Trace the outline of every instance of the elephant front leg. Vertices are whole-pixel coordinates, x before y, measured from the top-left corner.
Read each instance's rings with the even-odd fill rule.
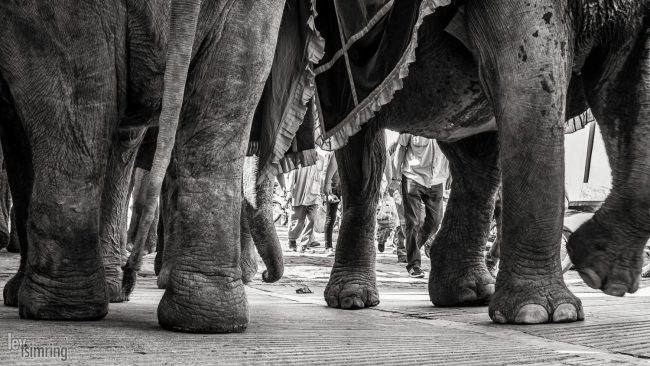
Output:
[[[571,38],[567,27],[569,10],[555,7],[556,1],[547,0],[535,3],[486,0],[467,3],[468,25],[471,38],[479,50],[482,82],[493,105],[498,126],[503,198],[503,225],[500,270],[497,277],[495,293],[490,301],[489,312],[491,319],[498,323],[525,323],[566,322],[580,320],[584,317],[581,302],[567,289],[562,276],[559,252],[563,217],[564,170],[563,157],[565,103],[572,59]]]
[[[494,205],[494,197],[500,181],[498,163],[498,142],[496,133],[485,133],[453,143],[438,143],[448,159],[452,176],[452,187],[443,222],[434,240],[431,251],[431,273],[429,279],[429,293],[432,303],[437,306],[457,306],[486,304],[494,292],[494,279],[487,269],[484,259],[484,250]]]
[[[626,37],[627,43],[617,45],[609,51],[612,56],[601,58],[610,64],[591,69],[602,70],[594,75],[592,71],[585,73],[585,84],[590,104],[601,129],[612,172],[612,190],[596,214],[571,235],[567,247],[572,260],[585,283],[591,287],[613,296],[621,296],[638,291],[646,248],[650,234],[650,106],[650,53],[650,32],[646,29],[639,38]]]
[[[364,127],[361,131],[351,138],[347,146],[336,152],[337,159],[342,185],[342,193],[343,205],[341,227],[336,248],[335,260],[324,296],[328,306],[344,309],[356,309],[379,305],[379,296],[376,284],[374,232],[376,217],[376,207],[379,196],[379,188],[385,160],[385,146],[383,130],[378,131],[374,125]]]
[[[29,143],[13,106],[1,103],[3,98],[0,98],[0,123],[2,142],[2,148],[4,152],[7,178],[13,199],[13,206],[10,211],[11,223],[11,243],[7,250],[11,252],[20,252],[20,264],[17,272],[5,285],[3,292],[4,305],[8,306],[17,307],[19,290],[24,278],[26,268],[28,251],[26,226],[30,195],[33,179],[31,156]],[[8,93],[6,86],[0,78],[0,94]],[[16,248],[11,248],[12,244]]]
[[[126,244],[124,241],[125,237],[127,219],[130,183],[136,152],[144,136],[145,128],[139,130],[119,131],[118,142],[113,145],[107,168],[106,181],[102,195],[102,208],[100,222],[100,244],[102,248],[104,270],[106,277],[108,294],[110,302],[122,302],[128,300],[128,295],[122,291],[122,251]]]
[[[165,204],[165,252],[174,245],[178,246],[177,256],[173,259],[166,289],[158,308],[159,323],[166,329],[188,332],[208,333],[240,332],[246,329],[249,319],[248,306],[240,266],[240,235],[242,167],[248,141],[252,119],[271,66],[281,16],[284,6],[284,2],[232,2],[215,1],[203,3],[194,47],[199,50],[192,60],[185,88],[186,92],[172,160],[167,175],[171,200]]]

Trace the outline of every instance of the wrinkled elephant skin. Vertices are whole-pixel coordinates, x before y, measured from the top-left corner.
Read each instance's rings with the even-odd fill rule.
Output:
[[[483,0],[466,3],[466,22],[473,54],[457,39],[443,31],[455,13],[441,8],[427,18],[419,33],[419,47],[403,88],[359,134],[366,134],[365,139],[351,138],[349,145],[337,153],[344,197],[348,197],[342,222],[335,262],[325,296],[330,307],[353,308],[376,305],[373,257],[374,249],[370,234],[372,224],[358,222],[357,217],[369,217],[374,210],[375,194],[357,202],[357,186],[378,186],[380,170],[374,166],[382,161],[368,152],[381,150],[369,142],[380,127],[437,139],[450,161],[453,182],[448,208],[431,250],[432,272],[429,279],[430,300],[439,307],[489,303],[489,314],[496,323],[535,323],[576,321],[584,318],[581,302],[565,286],[560,267],[559,246],[562,227],[564,168],[563,162],[564,122],[589,107],[600,124],[613,173],[613,189],[601,209],[570,238],[567,248],[577,269],[588,285],[615,296],[638,290],[642,250],[650,234],[650,148],[650,114],[649,1],[616,0],[611,8],[584,1],[571,2],[556,0],[525,2]],[[484,265],[483,253],[500,175],[503,183],[503,223],[500,270],[495,283]],[[364,156],[356,166],[348,164],[356,156]],[[356,169],[375,173],[361,176],[354,173]]]
[[[103,250],[107,242],[118,248],[124,241],[112,225],[126,225],[122,212],[128,195],[132,159],[119,146],[118,130],[136,130],[155,121],[160,110],[167,37],[168,2],[153,0],[146,2],[112,3],[98,2],[66,3],[51,7],[35,1],[0,3],[3,45],[0,51],[0,128],[17,220],[17,232],[21,242],[28,242],[18,276],[25,276],[16,294],[21,318],[86,320],[102,318],[108,310],[108,301],[119,288],[107,284],[107,275],[115,279],[119,262],[107,263],[113,273],[106,273],[102,256],[116,256]],[[163,215],[169,217],[170,241],[176,241],[185,255],[177,258],[157,313],[164,328],[192,332],[228,332],[245,330],[249,320],[239,261],[242,165],[254,110],[271,65],[284,2],[228,1],[206,1],[201,8],[194,44],[191,69],[188,76],[170,176],[170,191],[174,196]],[[34,83],[47,92],[35,94]],[[15,295],[14,279],[8,288]],[[202,131],[202,138],[197,140],[195,131]],[[9,60],[32,60],[36,62],[15,62]]]

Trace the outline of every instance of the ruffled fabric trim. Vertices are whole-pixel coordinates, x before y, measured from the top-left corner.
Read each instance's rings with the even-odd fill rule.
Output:
[[[315,149],[306,150],[297,152],[288,153],[278,162],[279,173],[287,173],[298,168],[303,167],[310,166],[316,164],[318,158],[318,154]]]
[[[314,165],[317,159],[309,151],[288,153],[298,130],[304,119],[309,104],[315,93],[315,75],[313,66],[319,62],[325,53],[325,41],[316,28],[315,19],[317,15],[316,8],[316,0],[311,0],[311,13],[307,21],[309,33],[306,43],[306,54],[307,64],[297,81],[297,86],[292,88],[293,92],[290,102],[282,117],[279,133],[275,138],[272,154],[267,159],[258,176],[257,184],[283,173],[302,166]]]
[[[350,137],[360,131],[362,125],[372,118],[377,111],[392,100],[395,92],[403,88],[403,79],[408,76],[409,65],[415,61],[415,51],[418,45],[418,31],[426,16],[430,15],[439,7],[450,5],[452,0],[422,0],[418,17],[413,29],[413,33],[406,50],[395,67],[378,87],[360,103],[336,126],[325,133],[320,123],[321,108],[317,93],[315,96],[316,112],[314,116],[315,127],[315,141],[323,150],[336,150],[346,145]]]
[[[570,134],[577,131],[582,129],[588,124],[595,121],[595,117],[592,114],[590,109],[587,110],[575,117],[565,122],[565,134]]]

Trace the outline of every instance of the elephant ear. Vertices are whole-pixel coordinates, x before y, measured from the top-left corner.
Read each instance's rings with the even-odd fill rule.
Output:
[[[127,296],[131,293],[135,285],[136,273],[140,270],[146,242],[150,228],[154,220],[163,180],[169,164],[177,130],[184,94],[189,65],[191,58],[201,4],[201,0],[173,0],[171,6],[170,29],[166,67],[165,71],[161,113],[159,120],[159,130],[154,158],[146,190],[146,199],[137,232],[133,250],[124,268],[123,283],[123,290]]]

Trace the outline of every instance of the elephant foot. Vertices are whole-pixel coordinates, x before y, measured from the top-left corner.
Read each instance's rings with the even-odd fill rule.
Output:
[[[18,306],[18,294],[19,290],[24,278],[24,272],[19,271],[6,283],[4,288],[3,293],[4,302],[5,306],[16,307]]]
[[[584,320],[584,314],[581,301],[567,289],[561,277],[557,279],[546,280],[537,278],[526,280],[521,279],[506,281],[499,281],[499,286],[489,302],[489,315],[493,322],[503,324],[531,324],[572,322]]]
[[[128,301],[129,299],[128,294],[127,297],[123,289],[122,282],[123,273],[119,266],[117,271],[112,270],[108,268],[105,268],[107,288],[108,297],[110,303],[119,303]]]
[[[159,272],[157,280],[157,285],[159,289],[166,289],[168,284],[170,280],[170,274],[171,270],[169,265],[163,265],[160,271]]]
[[[163,260],[163,252],[164,251],[160,250],[156,252],[156,253],[154,261],[154,272],[156,276],[159,276],[160,272],[162,268]]]
[[[247,284],[251,283],[258,270],[257,263],[255,262],[247,262],[245,263],[241,263],[242,279],[243,284]]]
[[[627,293],[633,293],[638,290],[643,262],[644,249],[647,239],[625,235],[624,230],[613,230],[600,224],[601,220],[597,220],[593,217],[571,235],[567,244],[567,249],[571,259],[584,282],[592,288],[601,290],[608,295],[617,296],[623,296]],[[625,228],[625,226],[614,221],[610,225],[621,225],[617,227]]]
[[[379,294],[376,285],[376,280],[374,270],[364,272],[360,272],[358,268],[354,272],[338,271],[333,271],[324,293],[325,299],[329,307],[344,309],[349,310],[375,306],[379,304]]]
[[[10,238],[9,242],[6,248],[8,252],[13,253],[19,253],[20,251],[20,244],[17,235],[11,235]]]
[[[442,265],[437,263],[432,265],[432,271],[429,278],[429,282],[428,286],[430,299],[435,306],[474,306],[487,305],[495,290],[495,280],[487,269],[484,263],[480,263],[463,268],[460,272],[458,268],[453,269],[449,269]]]
[[[56,287],[52,285],[55,281],[51,280],[45,280],[39,275],[35,275],[37,280],[33,280],[30,275],[26,274],[21,288],[18,295],[19,316],[24,319],[53,320],[97,320],[105,317],[108,311],[108,299],[105,281],[102,276],[101,280],[95,279],[72,279],[62,284],[60,278],[56,281]],[[44,286],[39,280],[49,284]]]
[[[0,232],[0,250],[8,246],[10,238],[9,234],[5,232]]]
[[[174,331],[193,333],[228,333],[243,332],[247,327],[249,320],[248,304],[243,284],[239,275],[235,278],[229,278],[213,274],[208,275],[200,273],[175,270],[158,307],[158,315],[159,323],[163,328]]]

